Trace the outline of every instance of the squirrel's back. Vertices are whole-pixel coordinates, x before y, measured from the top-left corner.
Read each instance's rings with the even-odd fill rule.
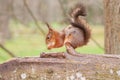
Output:
[[[82,4],[78,4],[71,10],[70,14],[71,18],[71,22],[70,20],[71,25],[80,29],[83,31],[84,38],[84,42],[83,45],[87,44],[90,38],[91,34],[91,30],[85,19],[83,17],[87,15],[86,13],[86,9],[84,5]]]

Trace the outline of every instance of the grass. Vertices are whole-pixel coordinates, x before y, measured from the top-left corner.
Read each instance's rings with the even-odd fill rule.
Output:
[[[39,56],[41,52],[61,52],[65,51],[65,47],[57,48],[58,49],[47,50],[45,43],[45,37],[39,33],[39,29],[38,31],[32,23],[27,26],[22,25],[18,23],[12,22],[11,21],[10,26],[13,38],[10,40],[9,40],[5,43],[5,47],[9,49],[12,52],[19,57],[34,56]],[[87,43],[89,44],[80,48],[77,48],[76,51],[77,51],[84,54],[103,54],[104,52],[104,50],[100,49],[91,39],[89,43]],[[91,25],[92,27],[92,35],[98,42],[103,47],[104,42],[103,39],[104,41],[103,31],[103,27],[98,25]],[[0,50],[0,63],[2,63],[7,60],[11,59],[12,58],[8,55],[1,49]],[[64,25],[59,25],[55,23],[51,24],[53,25],[55,29],[61,29],[61,27],[58,27],[61,26],[66,26]],[[47,32],[47,28],[44,28],[45,32]],[[42,24],[42,27],[46,27],[46,26]],[[63,28],[65,27],[62,27]]]

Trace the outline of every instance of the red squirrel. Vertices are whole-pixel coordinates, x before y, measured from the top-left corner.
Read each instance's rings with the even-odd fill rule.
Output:
[[[91,30],[85,19],[82,17],[86,16],[86,11],[85,7],[81,4],[78,4],[71,10],[70,15],[70,25],[69,25],[61,31],[59,32],[51,28],[51,26],[47,23],[46,23],[49,30],[49,31],[46,37],[46,42],[48,49],[57,48],[61,47],[65,45],[67,50],[68,54],[73,55],[77,55],[75,49],[76,48],[80,47],[87,44],[90,38],[91,34]]]

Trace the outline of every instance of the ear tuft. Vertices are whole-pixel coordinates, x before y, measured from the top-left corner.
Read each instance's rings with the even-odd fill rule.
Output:
[[[52,29],[48,23],[46,21],[45,23],[47,26],[49,30],[53,30]]]

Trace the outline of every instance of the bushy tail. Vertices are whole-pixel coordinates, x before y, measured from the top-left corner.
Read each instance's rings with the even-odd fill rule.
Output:
[[[86,16],[87,14],[86,13],[86,9],[84,5],[82,4],[78,4],[73,8],[72,8],[70,12],[70,16],[74,18],[75,19],[79,17],[77,16]]]
[[[82,31],[83,29],[84,35],[84,44],[88,44],[87,43],[89,40],[91,36],[91,30],[89,26],[86,21],[86,20],[83,19],[83,17],[78,17],[81,16],[86,16],[86,9],[83,4],[78,4],[71,10],[70,14],[71,18],[72,18],[70,23],[72,24],[70,25],[74,25],[72,26],[77,27],[81,29]]]

